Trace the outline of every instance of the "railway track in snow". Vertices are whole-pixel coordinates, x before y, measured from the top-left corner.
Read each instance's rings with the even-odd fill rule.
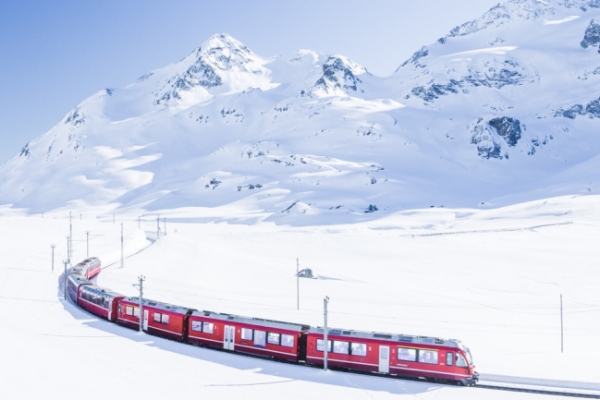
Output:
[[[580,382],[531,378],[484,374],[480,374],[480,383],[473,387],[481,389],[548,395],[566,397],[579,398],[600,399],[600,383]]]

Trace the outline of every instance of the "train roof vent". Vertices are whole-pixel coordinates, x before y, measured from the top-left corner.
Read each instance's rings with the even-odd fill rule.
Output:
[[[439,338],[435,338],[435,344],[444,344],[444,340]]]
[[[148,302],[148,305],[155,306],[158,304],[154,302]]]
[[[351,331],[342,331],[342,334],[347,335],[351,335],[355,332]]]
[[[234,316],[228,316],[227,319],[229,320],[233,320],[234,318]]]
[[[328,331],[330,332],[328,333],[335,335],[342,335],[342,331],[337,329],[332,329]]]
[[[390,339],[392,338],[392,335],[388,334],[386,334],[374,333],[373,336],[377,338],[381,338]]]
[[[399,336],[398,341],[403,342],[409,342],[409,343],[413,341],[413,337],[407,336]]]

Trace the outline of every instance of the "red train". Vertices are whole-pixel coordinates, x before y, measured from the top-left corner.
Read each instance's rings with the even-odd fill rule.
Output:
[[[324,362],[324,328],[292,323],[268,320],[192,309],[144,299],[142,303],[142,328],[147,333],[187,343],[302,364],[322,366]],[[431,337],[332,329],[328,329],[328,365],[335,368],[417,378],[471,386],[477,384],[478,378],[471,353],[460,341],[452,339],[448,340]],[[139,298],[126,296],[96,286],[77,271],[69,275],[67,283],[69,296],[77,304],[93,314],[126,327],[138,329],[140,321]]]
[[[99,257],[90,257],[77,264],[72,268],[71,272],[76,274],[80,274],[89,280],[98,275],[101,270],[101,263]]]

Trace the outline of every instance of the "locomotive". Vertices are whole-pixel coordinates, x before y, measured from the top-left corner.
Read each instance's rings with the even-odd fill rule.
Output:
[[[475,370],[471,352],[461,341],[453,339],[339,329],[327,329],[327,345],[323,328],[309,325],[240,316],[173,305],[147,299],[142,299],[142,314],[139,298],[126,296],[98,286],[88,279],[99,272],[100,260],[94,257],[74,266],[67,278],[67,292],[74,303],[96,316],[129,328],[138,329],[141,321],[142,328],[146,333],[185,343],[305,365],[320,366],[324,364],[326,344],[328,365],[338,369],[423,379],[437,382],[471,386],[477,383],[479,374]],[[88,265],[90,259],[97,264],[98,272],[90,274],[91,266],[86,269],[78,268],[81,264]],[[88,270],[87,276],[81,273]]]

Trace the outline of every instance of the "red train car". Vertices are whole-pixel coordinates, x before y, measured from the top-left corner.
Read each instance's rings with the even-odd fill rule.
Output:
[[[107,289],[102,288],[94,285],[81,285],[79,289],[79,294],[77,302],[80,306],[93,314],[106,319],[112,322],[116,322],[119,301],[125,297],[125,296]]]
[[[190,316],[188,322],[188,343],[220,348],[232,351],[257,355],[265,357],[297,362],[304,361],[304,357],[306,345],[306,333],[309,329],[309,325],[304,325],[217,313],[206,311],[194,311]]]
[[[72,273],[84,275],[87,279],[91,279],[97,275],[98,275],[101,270],[101,260],[97,257],[90,257],[75,265],[72,269]]]
[[[142,303],[143,311],[143,316],[142,327],[144,331],[154,335],[182,341],[186,339],[188,325],[187,321],[189,316],[194,310],[188,308],[172,305],[151,300],[144,299]],[[139,298],[135,297],[129,297],[120,301],[117,322],[122,325],[135,329],[139,329]]]
[[[473,385],[477,382],[478,376],[475,369],[470,351],[460,341],[418,336],[364,332],[348,330],[330,329],[328,333],[328,364],[334,367],[396,375],[416,377],[447,382],[451,381],[466,385]],[[322,365],[324,361],[324,331],[320,328],[311,328],[307,338],[307,344],[306,363]]]
[[[79,305],[78,301],[80,293],[80,287],[83,285],[92,285],[92,283],[83,276],[79,274],[72,273],[68,274],[67,281],[67,292],[72,301]]]

